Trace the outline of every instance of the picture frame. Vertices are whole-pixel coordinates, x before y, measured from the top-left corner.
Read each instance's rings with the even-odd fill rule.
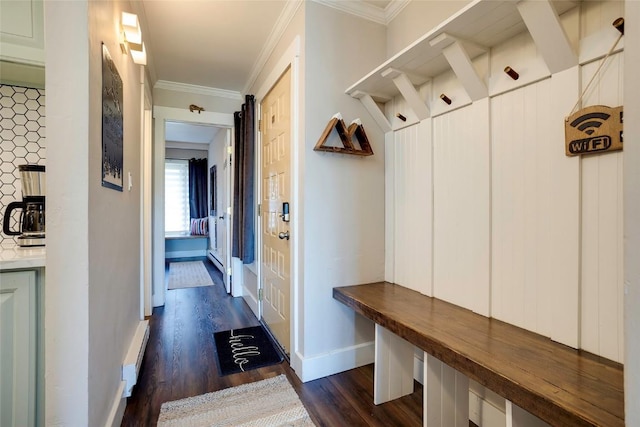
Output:
[[[102,42],[102,167],[102,186],[122,192],[124,171],[123,166],[123,85],[122,80],[106,46]]]
[[[217,169],[216,165],[210,166],[210,198],[211,202],[210,211],[210,216],[216,216],[217,196]]]

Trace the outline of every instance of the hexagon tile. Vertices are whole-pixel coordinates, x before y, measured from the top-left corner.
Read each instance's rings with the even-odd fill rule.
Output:
[[[45,165],[45,90],[6,85],[0,85],[0,230],[1,230],[5,210],[9,202],[22,199],[18,166],[24,164],[36,164]],[[13,245],[16,239],[5,235],[0,231],[0,246]],[[18,230],[19,213],[15,212],[12,216],[11,230]]]

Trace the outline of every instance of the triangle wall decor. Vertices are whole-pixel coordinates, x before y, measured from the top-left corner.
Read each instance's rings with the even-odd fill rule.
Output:
[[[321,151],[348,154],[363,156],[369,156],[374,154],[365,132],[362,124],[360,120],[356,119],[347,127],[340,113],[336,113],[330,120],[314,148],[315,151]],[[334,128],[335,128],[344,147],[330,146],[324,145],[328,138]],[[354,134],[361,148],[355,148],[352,139]]]

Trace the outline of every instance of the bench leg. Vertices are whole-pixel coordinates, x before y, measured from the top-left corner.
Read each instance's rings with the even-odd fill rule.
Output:
[[[469,381],[466,376],[425,352],[424,357],[424,400],[423,423],[424,427],[469,427]]]
[[[413,366],[414,350],[414,346],[378,324],[375,324],[375,354],[374,377],[374,404],[378,405],[403,396],[410,394],[414,391]]]
[[[514,404],[510,400],[505,400],[506,418],[506,427],[549,427],[549,424]]]

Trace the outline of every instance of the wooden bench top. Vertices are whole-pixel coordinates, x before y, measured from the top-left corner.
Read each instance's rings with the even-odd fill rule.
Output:
[[[552,425],[561,426],[624,426],[624,394],[622,365],[601,357],[554,342],[547,338],[498,320],[485,317],[468,310],[395,284],[381,282],[370,284],[333,288],[333,297],[353,309],[474,380]]]

